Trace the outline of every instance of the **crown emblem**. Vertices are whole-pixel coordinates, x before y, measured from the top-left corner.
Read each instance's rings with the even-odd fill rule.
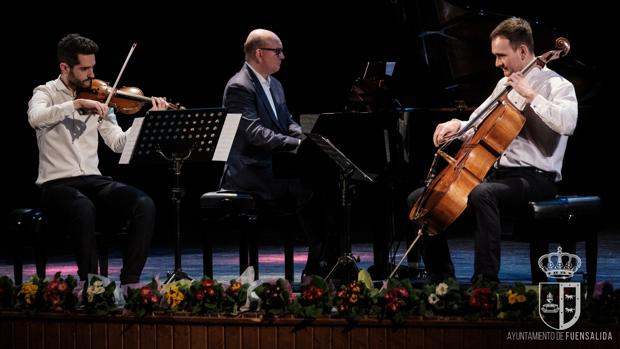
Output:
[[[560,279],[565,279],[573,277],[574,273],[581,267],[581,258],[578,256],[570,253],[562,252],[561,246],[559,246],[556,252],[543,255],[538,259],[538,265],[543,272],[549,277]]]

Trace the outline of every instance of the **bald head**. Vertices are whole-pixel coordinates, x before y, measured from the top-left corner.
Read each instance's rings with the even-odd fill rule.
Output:
[[[257,72],[265,78],[274,73],[278,72],[280,69],[281,63],[284,58],[282,43],[277,35],[269,30],[261,29],[254,29],[248,36],[244,45],[245,59],[247,63]]]
[[[256,59],[255,54],[257,49],[263,47],[270,47],[272,44],[281,42],[279,38],[276,34],[271,31],[263,29],[256,29],[251,31],[246,40],[244,46],[244,50],[245,56],[247,61],[255,61]]]

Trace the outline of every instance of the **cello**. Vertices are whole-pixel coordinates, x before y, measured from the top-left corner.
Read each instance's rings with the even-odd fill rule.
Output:
[[[512,90],[512,86],[506,86],[499,96],[486,105],[465,127],[439,147],[435,155],[424,192],[415,203],[409,215],[409,219],[415,222],[430,235],[438,234],[450,225],[466,209],[468,196],[475,186],[481,183],[489,170],[501,155],[520,132],[525,122],[525,118],[521,113],[507,98],[508,93]],[[570,49],[570,43],[566,38],[560,37],[555,40],[555,49],[537,57],[520,71],[525,76],[535,67],[543,68],[547,63],[566,55]],[[474,130],[473,136],[463,144],[454,158],[444,152],[446,146],[470,130]],[[434,168],[437,164],[438,155],[447,162],[446,166],[438,175],[433,178]]]
[[[521,131],[526,120],[519,110],[507,99],[512,87],[508,85],[497,96],[488,103],[459,131],[444,142],[436,152],[425,182],[424,192],[416,201],[409,214],[409,218],[419,226],[418,234],[390,276],[391,278],[404,259],[424,232],[431,236],[442,232],[460,216],[467,207],[469,193],[482,182],[493,165]],[[525,76],[535,67],[543,68],[547,63],[566,55],[570,49],[570,43],[566,38],[560,37],[555,40],[555,49],[536,57],[520,71]],[[455,157],[448,155],[444,150],[451,142],[462,137],[468,132],[474,134],[462,144]],[[435,175],[439,157],[445,161],[446,165],[440,173]]]

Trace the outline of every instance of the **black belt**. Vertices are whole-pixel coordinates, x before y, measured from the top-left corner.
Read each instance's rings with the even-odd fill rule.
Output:
[[[497,173],[501,175],[502,172],[507,173],[535,173],[541,175],[545,177],[551,181],[555,182],[556,177],[556,173],[542,170],[535,167],[501,167],[496,169]]]

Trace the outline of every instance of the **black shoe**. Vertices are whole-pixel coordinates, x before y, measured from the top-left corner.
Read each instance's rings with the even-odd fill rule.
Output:
[[[471,280],[472,286],[481,287],[487,287],[494,284],[499,284],[500,282],[498,277],[494,275],[490,275],[479,274],[472,276]]]
[[[445,272],[436,272],[428,270],[427,269],[425,273],[430,282],[438,284],[438,283],[445,282],[448,278],[456,279],[455,275],[451,273]]]

